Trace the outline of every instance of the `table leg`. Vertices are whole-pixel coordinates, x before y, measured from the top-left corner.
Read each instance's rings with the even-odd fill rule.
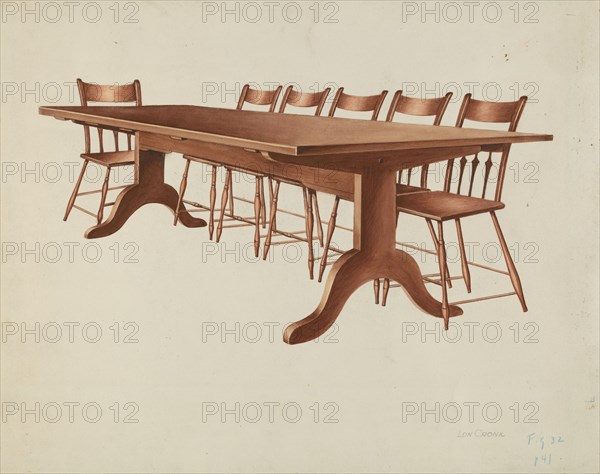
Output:
[[[84,234],[86,238],[96,238],[108,236],[118,231],[135,211],[144,205],[153,203],[162,204],[167,207],[175,214],[178,198],[178,193],[174,188],[164,182],[164,164],[165,154],[160,152],[140,150],[136,176],[136,183],[124,189],[117,197],[109,217],[103,222],[88,229]],[[178,221],[187,227],[203,227],[207,225],[206,221],[194,217],[185,210],[185,206],[182,202]]]
[[[307,317],[288,326],[284,334],[284,342],[291,344],[306,342],[319,337],[334,323],[347,300],[360,286],[377,278],[388,278],[399,283],[416,306],[432,316],[443,317],[442,303],[436,300],[426,289],[418,264],[409,254],[395,248],[396,220],[395,171],[385,170],[374,170],[355,177],[355,188],[354,249],[344,254],[333,266],[328,276],[321,301],[315,311]],[[450,306],[447,311],[450,317],[462,315],[462,309],[456,306]]]

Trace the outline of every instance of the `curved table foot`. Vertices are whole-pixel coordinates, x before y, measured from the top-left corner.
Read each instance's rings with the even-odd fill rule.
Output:
[[[161,187],[155,186],[150,189],[146,186],[134,185],[124,189],[118,196],[108,218],[100,224],[89,228],[84,234],[86,238],[98,238],[107,236],[113,234],[121,228],[133,213],[146,204],[162,204],[171,210],[174,216],[177,204],[178,194],[174,188],[164,183]],[[205,227],[207,224],[205,220],[193,217],[190,213],[186,211],[183,203],[182,203],[179,216],[180,222],[187,227]]]
[[[335,321],[347,300],[360,286],[377,278],[388,278],[400,284],[413,303],[425,312],[431,315],[442,318],[442,303],[438,301],[429,293],[424,284],[420,270],[415,260],[405,252],[398,250],[393,250],[385,254],[375,257],[359,250],[353,250],[344,254],[333,266],[328,276],[321,301],[315,311],[307,317],[288,326],[284,333],[284,342],[291,344],[296,344],[309,341],[318,337],[328,330]],[[456,306],[449,306],[450,318],[463,314],[462,309]]]

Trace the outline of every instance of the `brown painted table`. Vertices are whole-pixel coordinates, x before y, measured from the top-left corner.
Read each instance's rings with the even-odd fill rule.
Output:
[[[329,273],[320,304],[310,316],[287,326],[283,341],[292,344],[309,341],[324,333],[335,321],[348,298],[360,286],[377,278],[387,278],[400,284],[414,304],[430,315],[442,317],[442,304],[431,296],[424,285],[418,265],[411,256],[395,247],[396,225],[396,170],[460,157],[478,152],[485,145],[553,140],[551,135],[531,134],[421,125],[415,125],[334,118],[233,110],[194,106],[176,105],[171,106],[113,107],[39,107],[40,114],[87,125],[98,125],[104,128],[136,132],[135,181],[119,194],[109,217],[102,223],[87,230],[85,236],[90,239],[115,233],[139,207],[149,203],[160,203],[175,211],[178,193],[164,181],[164,159],[166,153],[175,152],[204,157],[235,167],[258,170],[269,176],[295,179],[318,191],[339,195],[354,200],[354,248],[341,256]],[[181,222],[188,227],[204,227],[206,222],[185,212],[180,213]],[[463,313],[459,307],[451,305],[447,310],[452,318]]]

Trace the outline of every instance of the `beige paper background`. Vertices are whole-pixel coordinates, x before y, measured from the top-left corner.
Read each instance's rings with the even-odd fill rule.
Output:
[[[406,2],[276,2],[272,24],[265,4],[228,3],[240,16],[201,15],[221,6],[221,2],[184,2],[76,2],[72,23],[65,3],[57,2],[63,16],[55,23],[56,7],[27,2],[33,12],[22,21],[20,10],[2,21],[2,336],[2,472],[598,472],[598,2],[478,2],[470,23],[466,4]],[[504,195],[507,209],[498,214],[523,279],[529,312],[523,315],[515,297],[464,306],[465,315],[452,322],[453,333],[443,334],[439,322],[418,311],[398,288],[391,291],[387,308],[375,307],[368,284],[351,297],[333,331],[318,341],[292,347],[281,342],[282,327],[314,310],[324,286],[307,279],[305,255],[293,258],[299,247],[275,248],[272,262],[254,261],[251,249],[252,229],[226,229],[221,247],[208,242],[206,229],[173,228],[171,213],[155,205],[142,208],[118,234],[90,243],[81,236],[91,219],[75,211],[66,224],[61,219],[72,185],[68,167],[78,165],[83,143],[80,127],[37,115],[38,105],[78,103],[69,93],[76,78],[101,83],[141,81],[145,104],[196,104],[231,108],[243,83],[295,82],[305,90],[332,84],[358,95],[402,88],[416,95],[456,92],[443,123],[452,126],[462,95],[472,89],[476,98],[511,100],[523,93],[531,96],[520,125],[521,131],[553,133],[554,142],[515,145]],[[465,223],[465,235],[479,260],[494,261],[498,251],[489,219],[482,217]],[[474,292],[510,291],[509,279],[473,270]],[[402,240],[430,244],[423,221],[403,217],[397,234]],[[188,192],[205,203],[208,191],[206,175],[197,167]],[[177,186],[184,164],[177,154],[167,159],[167,180]],[[448,226],[452,272],[459,274],[454,229]],[[287,206],[302,209],[298,194],[287,189],[281,196]],[[251,182],[241,177],[236,190],[251,193]],[[351,224],[351,206],[342,208],[339,220]],[[3,12],[24,8],[20,2],[3,2]],[[322,197],[322,215],[327,219],[332,199]],[[137,407],[136,423],[125,423],[122,417]],[[34,410],[27,416],[7,414],[16,407]],[[335,242],[348,246],[348,234],[337,232]],[[21,338],[21,324],[40,332]],[[103,409],[99,421],[91,422],[95,405]],[[67,324],[79,322],[70,343]],[[98,326],[102,332],[97,343],[88,341]],[[263,18],[252,24],[257,4],[262,10]],[[435,270],[435,261],[427,258],[423,270]],[[72,423],[65,407],[76,402]],[[440,12],[420,18],[424,7]],[[122,341],[133,330],[137,342]],[[434,410],[423,421],[421,409]],[[462,298],[459,280],[454,300]],[[222,407],[233,412],[221,418]]]

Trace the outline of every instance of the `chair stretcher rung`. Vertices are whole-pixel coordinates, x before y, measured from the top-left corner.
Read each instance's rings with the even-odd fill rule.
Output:
[[[510,274],[506,271],[484,265],[474,262],[467,261],[468,265],[474,266],[491,271],[505,275],[509,276]]]
[[[290,215],[303,219],[305,219],[305,216],[302,214],[287,210],[278,208],[277,211],[277,213],[282,213]]]
[[[517,295],[517,293],[515,292],[508,292],[510,293],[505,293],[493,295],[482,297],[464,300],[452,302],[448,303],[452,305],[457,305],[470,303],[475,302],[492,299]]]
[[[249,226],[253,226],[255,225],[254,223],[244,222],[243,223],[228,225],[223,225],[222,228],[236,228]]]
[[[254,204],[254,201],[246,198],[235,196],[233,196],[233,199],[239,201],[246,202],[244,203]]]
[[[77,196],[81,196],[94,194],[101,193],[102,191],[100,188],[99,190],[95,190],[82,192],[77,194]],[[123,185],[121,186],[114,187],[110,187],[106,190],[109,191],[120,189],[123,189],[127,187],[129,187],[129,185]]]
[[[79,206],[74,204],[73,207],[95,218],[97,218],[97,215],[88,210],[83,208]]]
[[[422,277],[423,280],[427,283],[435,284],[441,286],[441,280],[434,280],[430,278],[426,277]]]
[[[491,267],[475,262],[467,260],[467,265],[473,266],[491,271],[505,275],[509,276],[509,273],[506,271]],[[409,244],[397,241],[396,243],[397,245],[405,247],[416,250],[420,252],[425,253],[432,255],[437,255],[437,252],[419,247]]]
[[[294,239],[289,239],[291,240],[279,241],[272,241],[270,245],[272,246],[289,244],[298,242],[298,240]]]
[[[185,200],[185,199],[181,201],[185,204],[186,204],[190,205],[194,207],[199,208],[206,210],[210,210],[210,208],[209,207],[194,201]]]
[[[308,242],[308,238],[299,237],[298,235],[289,233],[284,231],[277,230],[273,230],[272,233],[278,235],[284,236],[295,240],[295,241]]]
[[[426,249],[409,244],[397,241],[396,244],[400,246],[408,248],[432,255],[437,255],[437,252]]]
[[[328,266],[335,264],[338,260],[340,256],[339,255],[335,257],[337,258],[331,259],[329,257],[325,265]],[[323,256],[319,256],[314,258],[315,262],[317,260],[321,260]]]
[[[336,253],[341,254],[345,253],[346,251],[343,250],[336,247],[330,245],[329,250],[330,251],[332,251]]]
[[[237,221],[239,221],[244,222],[251,225],[255,225],[255,218],[254,216],[250,217],[234,216],[228,215],[230,214],[226,214],[224,215],[228,216],[223,219],[224,222]]]

